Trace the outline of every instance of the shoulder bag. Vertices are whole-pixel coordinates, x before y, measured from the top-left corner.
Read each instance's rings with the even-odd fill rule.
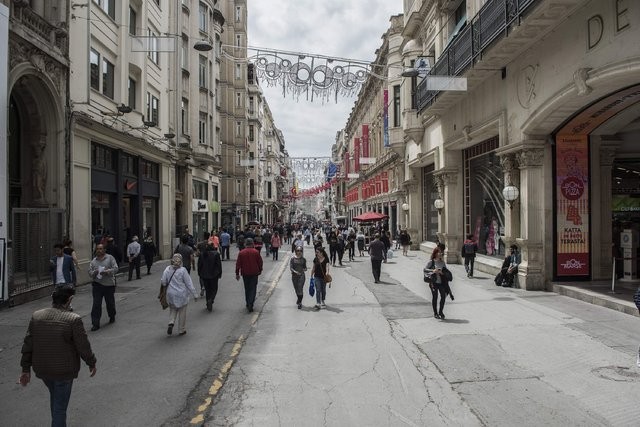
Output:
[[[423,281],[430,284],[434,282],[435,280],[435,271],[432,270],[433,266],[432,261],[429,261],[427,265],[424,267],[423,272]]]
[[[169,305],[167,301],[166,296],[167,288],[173,277],[177,269],[174,269],[174,271],[170,277],[169,281],[167,282],[167,286],[163,286],[161,282],[161,284],[160,291],[158,297],[159,300],[163,310],[167,308]]]
[[[328,272],[327,274],[323,268],[323,278],[325,283],[331,283],[332,281],[332,277]],[[320,263],[320,264],[322,268],[322,263]]]

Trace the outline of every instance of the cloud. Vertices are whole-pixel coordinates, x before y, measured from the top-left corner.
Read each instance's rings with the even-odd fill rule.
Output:
[[[375,60],[375,52],[382,44],[381,36],[389,29],[391,16],[402,13],[402,0],[261,0],[248,3],[249,26],[248,37],[249,46],[369,61]],[[262,87],[274,118],[275,124],[283,133],[287,151],[291,157],[315,157],[330,156],[337,132],[344,127],[357,97],[339,97],[337,103],[332,99],[323,103],[319,98],[310,103],[303,94],[297,101],[290,93],[283,97],[281,86],[269,87],[262,81]]]

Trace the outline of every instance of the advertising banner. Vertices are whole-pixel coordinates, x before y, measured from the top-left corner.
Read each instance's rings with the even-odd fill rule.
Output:
[[[369,125],[363,123],[362,128],[362,157],[367,158],[369,157]]]
[[[383,135],[384,147],[390,147],[389,135],[388,114],[388,89],[384,89],[383,94]]]
[[[590,249],[589,226],[589,179],[588,175],[589,159],[588,135],[556,135],[556,201],[557,209],[556,213],[557,235],[557,276],[589,276],[589,255]]]

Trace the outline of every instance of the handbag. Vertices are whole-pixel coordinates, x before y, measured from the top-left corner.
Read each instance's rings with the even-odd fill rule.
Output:
[[[309,293],[312,298],[315,294],[315,282],[314,277],[312,277],[310,278]]]
[[[423,281],[426,283],[432,284],[435,280],[435,271],[431,269],[435,266],[431,263],[434,261],[429,261],[423,270]]]
[[[168,285],[171,281],[177,269],[176,268],[170,277],[169,281],[167,282],[167,286],[163,286],[161,282],[160,291],[158,297],[159,300],[163,310],[167,308],[169,305],[166,298],[166,294]]]
[[[331,283],[332,281],[332,276],[324,271],[323,272],[323,279],[325,283]],[[322,264],[320,264],[321,266],[322,268]]]

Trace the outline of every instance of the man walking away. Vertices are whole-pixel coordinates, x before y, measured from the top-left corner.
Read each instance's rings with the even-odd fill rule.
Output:
[[[369,245],[369,252],[372,266],[372,270],[375,282],[376,283],[380,283],[381,266],[382,262],[386,260],[387,255],[385,245],[380,239],[380,234],[376,233],[373,241]]]
[[[222,275],[222,269],[221,258],[216,247],[212,244],[208,244],[204,251],[200,253],[198,260],[198,273],[202,283],[204,284],[206,295],[206,307],[208,311],[212,312],[212,304],[213,304],[218,291],[218,282]]]
[[[73,258],[69,255],[64,254],[64,247],[61,243],[54,246],[55,255],[50,260],[50,270],[53,283],[54,283],[55,287],[68,286],[75,286],[77,279],[75,267],[73,262]]]
[[[235,268],[237,281],[242,276],[244,282],[246,306],[248,312],[253,312],[253,306],[255,301],[258,278],[262,271],[263,265],[263,261],[261,255],[254,247],[253,239],[247,238],[245,241],[245,249],[241,250],[238,255]]]
[[[52,296],[53,303],[51,308],[47,308],[36,311],[31,318],[22,348],[21,366],[22,372],[18,381],[24,387],[31,381],[31,367],[36,376],[43,380],[50,393],[50,405],[52,421],[51,426],[66,426],[66,414],[72,388],[73,380],[77,378],[80,367],[80,358],[89,366],[91,378],[96,374],[96,358],[91,348],[81,317],[69,310],[75,291],[72,286],[64,286],[55,289]]]
[[[96,245],[96,255],[90,263],[88,273],[92,280],[92,289],[93,303],[91,313],[92,326],[91,331],[97,331],[100,327],[100,322],[102,311],[102,299],[104,298],[109,319],[109,323],[114,323],[116,313],[114,293],[115,295],[115,282],[114,277],[118,270],[118,266],[114,257],[106,253],[103,244]]]
[[[134,235],[132,239],[132,242],[128,245],[127,249],[129,264],[128,282],[132,280],[132,275],[134,267],[136,271],[136,280],[141,279],[140,272],[140,266],[141,264],[140,259],[141,247],[138,241],[138,236]]]
[[[474,263],[476,255],[478,248],[477,243],[473,240],[474,236],[473,234],[468,234],[467,238],[464,242],[462,247],[461,254],[464,258],[465,269],[467,273],[467,277],[473,277],[473,273]]]
[[[194,250],[188,243],[189,236],[185,234],[181,238],[181,243],[174,249],[174,254],[179,253],[182,257],[183,267],[185,267],[190,274],[192,267],[195,267],[195,263]]]
[[[220,235],[221,255],[221,259],[224,260],[226,254],[226,259],[228,260],[230,259],[229,254],[231,239],[231,237],[229,233],[225,230],[223,230],[223,231]]]

